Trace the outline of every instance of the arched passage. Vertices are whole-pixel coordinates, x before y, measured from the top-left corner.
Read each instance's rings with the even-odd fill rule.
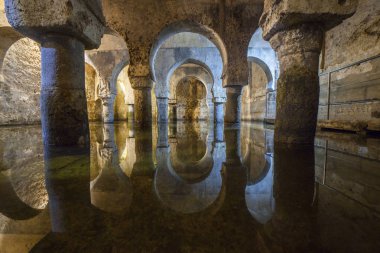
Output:
[[[124,81],[125,74],[122,72],[129,63],[129,52],[126,44],[123,38],[115,32],[109,29],[103,37],[99,49],[88,51],[86,53],[86,62],[92,65],[96,69],[98,74],[97,95],[102,100],[102,117],[103,121],[109,123],[114,121],[117,115],[117,119],[124,120],[126,119],[126,105],[122,108],[116,107],[117,111],[115,113],[115,100],[117,97],[118,91],[122,92],[126,90],[126,85]],[[121,102],[119,105],[123,105]],[[125,93],[119,95],[121,96]],[[120,103],[120,96],[119,101]]]
[[[126,65],[121,71],[117,78],[116,87],[116,96],[114,106],[114,117],[115,121],[124,121],[128,120],[128,117],[132,117],[132,115],[128,114],[128,108],[134,105],[134,92],[131,85],[128,74],[129,66],[130,65]]]
[[[242,119],[249,121],[255,120],[256,121],[262,121],[273,122],[275,118],[276,96],[276,82],[278,77],[279,67],[275,51],[272,49],[270,44],[262,39],[262,31],[260,27],[253,35],[248,50],[248,57],[250,76],[248,86],[244,87],[242,97]]]
[[[223,58],[220,51],[215,44],[206,37],[201,34],[192,32],[180,32],[178,33],[174,33],[163,42],[151,60],[153,61],[152,66],[154,68],[155,82],[155,94],[157,98],[158,116],[159,122],[164,122],[168,120],[168,101],[170,98],[170,80],[174,72],[181,66],[188,63],[193,63],[201,66],[211,74],[213,82],[210,94],[215,98],[223,98],[221,100],[227,96],[223,87],[223,82],[222,78],[223,74]]]
[[[156,70],[155,63],[156,58],[159,50],[165,42],[167,40],[174,35],[180,33],[194,33],[199,34],[207,38],[215,45],[219,52],[223,62],[223,66],[226,66],[228,58],[227,55],[227,51],[222,39],[215,31],[208,27],[200,24],[193,21],[187,20],[183,20],[185,21],[181,21],[173,23],[164,28],[160,33],[152,47],[150,54],[150,64],[152,76],[153,80],[157,82]],[[221,76],[218,78],[222,78],[222,74]]]

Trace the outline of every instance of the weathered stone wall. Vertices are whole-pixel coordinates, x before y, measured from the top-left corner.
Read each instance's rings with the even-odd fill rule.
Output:
[[[348,66],[354,63],[364,60],[370,57],[380,56],[380,5],[378,0],[360,0],[357,11],[352,17],[346,20],[341,24],[327,32],[325,38],[325,47],[321,58],[320,97],[319,120],[330,120],[328,125],[320,122],[320,126],[326,126],[334,128],[358,131],[361,128],[367,128],[374,121],[379,121],[380,117],[380,58],[371,59],[353,66]],[[353,120],[358,124],[352,124]]]
[[[88,64],[86,64],[85,67],[85,77],[86,95],[87,99],[88,115],[89,121],[101,121],[102,119],[102,104],[101,100],[97,96],[97,92],[96,92],[98,80],[96,70]]]
[[[0,125],[19,124],[32,124],[40,122],[40,74],[41,64],[40,49],[38,44],[27,38],[24,38],[17,41],[7,50],[3,60],[0,82]]]
[[[186,78],[180,82],[177,87],[177,119],[182,120],[190,121],[199,120],[207,120],[209,115],[208,109],[206,101],[206,90],[203,83],[197,79],[193,78]]]
[[[243,89],[242,104],[242,120],[246,120],[248,121],[252,120],[263,121],[266,116],[266,108],[268,81],[266,74],[263,70],[259,65],[255,63],[251,63],[252,72],[250,84]]]

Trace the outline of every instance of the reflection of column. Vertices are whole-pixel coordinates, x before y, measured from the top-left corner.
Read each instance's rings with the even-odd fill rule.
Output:
[[[226,98],[215,98],[213,99],[214,105],[214,122],[219,123],[223,123],[224,121],[224,103],[226,102]]]
[[[207,106],[209,110],[209,114],[208,121],[211,122],[215,122],[215,108],[214,103],[212,99],[207,99]]]
[[[271,44],[279,56],[281,73],[277,86],[277,113],[275,127],[276,131],[275,136],[275,142],[300,143],[313,143],[316,128],[319,96],[319,85],[318,72],[319,56],[322,44],[323,36],[323,32],[319,26],[314,26],[309,25],[300,25],[289,30],[277,33],[270,40]]]
[[[169,147],[169,128],[167,123],[162,123],[164,124],[158,124],[158,139],[157,148],[165,147]]]
[[[135,128],[135,145],[136,161],[133,168],[133,175],[144,175],[142,176],[152,175],[154,167],[152,153],[152,127],[147,127],[142,129],[140,128]]]
[[[171,122],[175,122],[177,119],[177,101],[175,99],[171,99],[170,101],[169,99],[169,114],[170,120]]]
[[[51,145],[66,145],[88,144],[89,140],[89,134],[87,114],[87,104],[85,91],[84,72],[84,45],[79,41],[71,37],[55,35],[44,36],[41,46],[42,63],[41,64],[42,77],[41,92],[41,118],[45,144]]]
[[[226,107],[225,122],[228,123],[240,123],[241,119],[241,107],[242,97],[241,99],[242,91],[242,86],[238,85],[234,86],[231,86],[227,87],[227,100]]]
[[[242,167],[240,159],[241,154],[240,139],[240,127],[230,127],[226,129],[225,130],[225,135],[227,158],[227,164],[232,166],[235,167]]]
[[[112,95],[111,97],[107,97],[102,99],[103,107],[103,122],[106,123],[110,123],[114,122],[114,99],[115,99]]]
[[[90,206],[91,206],[89,181],[90,183],[90,161],[88,152],[80,149],[70,148],[59,149],[55,148],[45,148],[45,173],[46,187],[49,197],[49,205],[52,228],[52,232],[63,233],[85,233],[88,228],[84,228],[81,221],[86,221],[87,226],[91,224],[88,220],[91,218],[90,213],[91,213]]]
[[[134,120],[134,104],[128,104],[128,112],[127,117],[129,122],[133,122]]]
[[[265,230],[270,240],[269,245],[276,245],[289,252],[310,252],[310,249],[316,246],[318,241],[318,235],[315,224],[314,215],[315,208],[313,206],[315,184],[314,149],[313,145],[292,146],[276,144],[274,156],[274,194],[276,201],[276,207],[274,215],[271,221],[266,226],[270,226]],[[314,252],[321,252],[316,248]]]
[[[157,96],[157,110],[158,114],[157,119],[158,123],[163,123],[168,122],[169,117],[168,114],[169,114],[168,109],[168,98],[158,98]]]

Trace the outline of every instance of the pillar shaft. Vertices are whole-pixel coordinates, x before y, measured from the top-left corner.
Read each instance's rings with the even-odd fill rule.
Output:
[[[53,35],[44,37],[41,44],[42,66],[41,105],[41,112],[43,135],[45,144],[53,146],[65,146],[88,145],[89,141],[89,132],[87,112],[87,104],[85,90],[85,73],[84,68],[85,64],[84,55],[84,46],[79,40],[66,36]]]
[[[308,25],[301,25],[292,29],[277,33],[270,40],[271,44],[278,54],[280,63],[281,74],[277,86],[277,113],[275,127],[275,142],[292,143],[313,143],[315,134],[317,121],[319,94],[319,81],[318,74],[319,54],[321,49],[323,36],[322,30],[318,26]]]
[[[168,98],[157,98],[157,114],[158,112],[157,119],[158,123],[163,123],[168,122],[169,116],[169,109]]]
[[[107,98],[103,99],[103,122],[106,123],[113,123],[114,121],[114,98],[110,97],[111,98]]]
[[[242,99],[241,101],[242,90],[242,86],[232,86],[227,88],[227,100],[226,107],[225,122],[228,123],[240,123],[241,119],[241,105]]]
[[[135,123],[137,126],[141,126],[150,125],[152,121],[152,114],[151,93],[151,89],[149,88],[145,88],[143,89],[135,89],[134,91],[135,103],[135,108],[134,115]]]

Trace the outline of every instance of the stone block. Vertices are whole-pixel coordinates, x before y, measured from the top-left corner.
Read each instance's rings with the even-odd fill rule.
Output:
[[[105,21],[102,13],[102,9],[100,1],[80,0],[41,0],[37,1],[21,0],[6,0],[5,3],[7,18],[12,27],[26,36],[32,38],[37,41],[42,41],[45,33],[53,33],[66,34],[80,39],[85,45],[87,49],[97,48],[100,44],[102,36],[104,32],[104,27]]]
[[[339,1],[335,1],[323,0],[319,1],[309,0],[284,0],[280,1],[276,0],[266,0],[264,6],[264,12],[261,18],[260,22],[263,29],[263,35],[266,40],[270,38],[276,33],[288,27],[293,27],[301,23],[321,23],[325,25],[325,27],[332,27],[341,22],[341,20],[350,16],[355,12],[358,2],[357,0]]]
[[[342,103],[362,101],[380,100],[380,57],[373,60],[368,61],[364,63],[340,70],[331,74],[331,92],[330,96],[331,98],[330,103]]]

